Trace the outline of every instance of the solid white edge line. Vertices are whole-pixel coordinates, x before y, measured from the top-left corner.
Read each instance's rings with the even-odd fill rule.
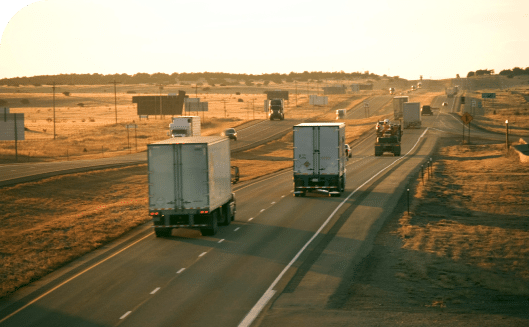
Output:
[[[255,218],[251,217],[253,218],[249,218],[248,221],[251,221]]]
[[[240,228],[241,227],[237,227],[234,231],[238,231]]]
[[[207,252],[204,252],[200,254],[199,257],[201,257],[207,254]]]
[[[160,287],[157,287],[157,288],[153,290],[150,294],[152,295],[155,294],[159,289],[160,291]]]
[[[241,327],[245,327],[250,326],[253,321],[259,314],[267,303],[273,297],[276,292],[275,290],[270,290],[269,288],[263,295],[256,304],[250,311],[248,314],[238,326]]]
[[[176,272],[178,273],[176,274],[179,274],[183,272],[186,268],[182,268]]]
[[[376,177],[401,160],[408,156],[410,152],[414,150],[429,128],[426,128],[412,148],[403,156],[399,158],[381,170],[357,188],[339,204],[331,214],[309,240],[294,257],[276,278],[261,298],[245,317],[237,327],[249,327],[251,324],[260,313],[264,307],[275,293],[273,289],[281,279],[283,276],[290,268],[304,251],[330,221],[336,213],[357,191],[370,182]]]
[[[225,239],[222,239],[218,241],[218,243],[222,243]]]
[[[124,319],[132,312],[130,311],[127,312],[120,317],[120,320]]]

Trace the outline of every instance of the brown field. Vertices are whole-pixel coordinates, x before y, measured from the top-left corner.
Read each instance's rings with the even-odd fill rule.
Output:
[[[518,87],[507,90],[486,90],[478,92],[469,92],[465,95],[481,99],[481,93],[496,93],[496,99],[482,99],[483,106],[485,109],[485,116],[478,116],[474,117],[474,123],[478,123],[481,128],[491,131],[501,133],[505,133],[506,129],[505,121],[508,120],[510,133],[522,136],[529,136],[529,87]]]
[[[140,120],[136,113],[136,104],[132,104],[132,96],[141,95],[159,95],[158,87],[151,85],[117,85],[117,124],[115,124],[116,114],[114,103],[113,85],[85,86],[57,86],[55,97],[55,129],[56,137],[54,141],[53,104],[53,94],[50,86],[42,86],[0,87],[0,99],[7,101],[11,113],[25,113],[25,140],[17,142],[18,162],[84,159],[112,156],[146,150],[146,145],[167,138],[166,133],[172,117],[166,116],[162,119],[158,116],[152,116],[147,120]],[[363,91],[357,95],[329,95],[329,105],[322,107],[308,106],[308,93],[312,94],[323,93],[317,84],[290,83],[272,86],[268,88],[239,85],[211,88],[211,93],[198,88],[198,94],[190,85],[171,85],[164,88],[162,94],[175,93],[183,89],[191,98],[196,96],[209,103],[209,112],[200,114],[203,125],[203,135],[219,134],[224,128],[233,127],[254,119],[264,119],[263,102],[266,98],[263,90],[279,88],[290,91],[290,99],[286,104],[286,115],[291,118],[301,118],[313,116],[325,112],[334,105],[353,96],[360,102],[367,96],[384,91]],[[15,162],[15,141],[2,141],[0,145],[0,163]],[[125,125],[137,123],[137,129],[127,129]],[[22,100],[27,100],[27,104],[22,104]],[[67,97],[63,92],[70,92]]]
[[[414,320],[402,320],[403,325],[417,326],[432,325],[438,326],[443,317],[451,320],[450,325],[465,326],[495,325],[500,322],[510,325],[528,317],[527,312],[529,293],[529,205],[529,166],[520,164],[518,157],[511,154],[506,155],[503,144],[476,143],[471,145],[460,145],[458,139],[443,138],[439,150],[434,156],[433,172],[431,177],[425,169],[424,186],[419,175],[412,197],[410,215],[407,211],[405,199],[393,218],[390,218],[377,237],[373,251],[363,263],[349,292],[351,296],[344,309],[353,310],[374,310],[380,312],[380,317],[390,316],[392,312],[411,312]],[[445,316],[452,313],[473,315]]]

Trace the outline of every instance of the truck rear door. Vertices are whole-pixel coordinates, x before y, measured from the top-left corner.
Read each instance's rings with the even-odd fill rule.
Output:
[[[148,147],[148,168],[149,198],[149,209],[153,210],[166,209],[175,209],[175,189],[174,180],[175,182],[174,160],[172,148],[174,145],[168,144],[166,145],[153,145]]]
[[[178,201],[183,208],[188,209],[192,209],[209,208],[208,166],[207,163],[207,143],[200,143],[198,144],[181,144],[181,151],[175,151],[176,161],[178,164],[178,180],[180,181],[178,191]]]
[[[318,137],[319,161],[319,173],[327,175],[330,174],[337,175],[339,173],[340,147],[339,133],[338,132],[339,128],[332,126],[328,126],[324,127],[317,127]]]
[[[297,174],[309,175],[318,174],[319,168],[319,153],[315,153],[315,147],[318,148],[319,139],[314,131],[315,127],[306,126],[306,127],[296,127],[294,129],[294,173]]]

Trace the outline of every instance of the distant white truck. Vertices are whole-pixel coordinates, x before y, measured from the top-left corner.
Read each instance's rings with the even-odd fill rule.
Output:
[[[236,208],[235,196],[232,191],[232,176],[230,163],[230,143],[228,138],[217,136],[200,136],[194,137],[172,138],[148,145],[149,214],[153,220],[156,237],[170,236],[173,228],[195,228],[200,229],[202,235],[216,235],[219,225],[229,225],[235,216]]]
[[[337,109],[336,112],[336,119],[344,119],[346,115],[346,109]]]
[[[201,125],[199,116],[180,116],[173,118],[173,122],[169,126],[169,130],[168,135],[172,137],[182,137],[201,136]]]
[[[421,107],[419,102],[407,102],[403,104],[403,128],[421,128]]]
[[[293,126],[293,154],[294,196],[305,196],[307,192],[312,192],[317,191],[326,192],[332,196],[339,196],[345,190],[346,176],[346,166],[347,157],[345,143],[345,123],[304,123]]]
[[[396,120],[400,120],[398,119],[402,118],[403,110],[403,104],[409,101],[409,97],[407,96],[398,96],[393,98],[393,103],[394,119]]]

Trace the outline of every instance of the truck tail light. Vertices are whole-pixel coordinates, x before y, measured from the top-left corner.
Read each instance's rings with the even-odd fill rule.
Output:
[[[209,211],[207,210],[204,210],[200,211],[200,214],[208,214]]]
[[[155,216],[159,215],[159,212],[151,212],[150,214],[151,216]]]

